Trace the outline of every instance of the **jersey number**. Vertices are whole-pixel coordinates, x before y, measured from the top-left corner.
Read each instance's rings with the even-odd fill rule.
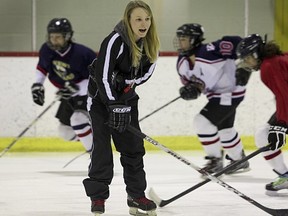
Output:
[[[233,45],[231,42],[227,41],[223,41],[221,42],[219,48],[220,46],[220,53],[223,55],[232,55]]]

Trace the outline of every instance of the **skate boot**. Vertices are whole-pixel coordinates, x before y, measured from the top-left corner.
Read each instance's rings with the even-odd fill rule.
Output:
[[[221,157],[219,158],[211,156],[205,156],[205,160],[209,160],[208,161],[204,167],[202,169],[209,173],[210,174],[212,174],[218,172],[223,169],[223,156]],[[206,175],[202,175],[201,177],[205,179],[207,178]],[[223,155],[223,151],[222,154]]]
[[[287,191],[288,187],[288,172],[287,172],[283,174],[278,173],[277,171],[273,170],[275,172],[279,175],[276,179],[276,180],[266,185],[266,195],[271,196],[281,196],[281,193],[277,193],[281,190],[286,189]]]
[[[95,216],[100,216],[101,213],[102,215],[105,211],[105,204],[104,206],[105,200],[97,199],[99,200],[92,200],[91,203],[91,212],[94,213]]]
[[[232,169],[226,171],[225,174],[228,175],[240,173],[249,171],[250,169],[250,165],[248,161],[246,161],[238,165]],[[230,160],[230,164],[229,165],[235,162],[237,160],[232,160],[234,159],[230,158],[228,154],[225,156],[227,160]],[[244,151],[242,151],[242,158],[246,157]]]
[[[139,216],[157,216],[156,211],[155,211],[157,207],[155,203],[152,201],[146,198],[145,196],[140,198],[134,198],[128,195],[127,202],[128,206],[130,207],[129,212],[130,215]]]

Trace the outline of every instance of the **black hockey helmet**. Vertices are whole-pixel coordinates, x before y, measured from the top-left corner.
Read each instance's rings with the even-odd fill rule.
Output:
[[[67,18],[53,18],[48,24],[47,29],[48,37],[47,42],[49,46],[53,49],[55,49],[51,43],[49,39],[49,35],[52,33],[61,33],[65,39],[66,42],[64,46],[62,49],[66,47],[72,40],[73,33],[72,26],[70,22]]]
[[[247,56],[250,55],[257,59],[261,60],[261,58],[263,54],[263,48],[265,44],[265,42],[259,34],[252,34],[248,36],[241,40],[237,47],[236,51],[237,57],[242,59]]]
[[[204,35],[204,29],[200,24],[194,23],[187,23],[189,24],[184,24],[177,29],[176,34],[177,38],[184,37],[189,37],[190,39],[190,45],[191,45],[188,51],[184,51],[178,48],[180,47],[174,42],[174,46],[176,45],[177,50],[181,53],[184,54],[193,54],[193,50],[203,43],[201,42],[205,40]]]

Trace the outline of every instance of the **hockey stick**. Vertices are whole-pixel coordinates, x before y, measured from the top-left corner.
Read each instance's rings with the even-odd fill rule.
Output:
[[[181,98],[179,95],[178,97],[163,105],[149,114],[145,116],[140,119],[139,118],[139,122],[140,122],[145,119],[157,112],[162,109],[174,102],[180,98]]]
[[[68,166],[68,165],[78,158],[82,156],[87,153],[89,152],[86,151],[78,155],[73,158],[62,167],[64,168]]]
[[[28,131],[31,127],[32,126],[49,110],[59,99],[57,96],[51,103],[51,104],[46,107],[30,124],[17,136],[18,137],[14,139],[11,144],[10,144],[1,152],[0,157],[1,158],[6,152],[10,150],[15,143]]]
[[[191,167],[200,173],[204,175],[212,181],[216,182],[217,183],[226,189],[236,194],[250,203],[273,216],[288,216],[288,209],[272,209],[264,206],[247,196],[242,193],[236,189],[229,185],[223,181],[205,171],[205,170],[200,168],[189,161],[177,153],[171,150],[145,134],[135,128],[129,125],[128,129],[130,132],[143,139],[158,147],[162,150],[171,155],[182,162]]]
[[[191,192],[202,186],[211,181],[209,178],[199,183],[180,193],[169,199],[165,200],[161,199],[155,192],[153,188],[151,188],[149,192],[149,197],[150,195],[151,199],[155,201],[159,207],[163,207],[174,201]],[[261,148],[248,155],[240,160],[233,162],[235,163],[230,164],[224,168],[220,171],[214,174],[215,177],[217,177],[223,174],[237,166],[242,163],[248,160],[262,152],[269,150],[269,146],[265,146]]]

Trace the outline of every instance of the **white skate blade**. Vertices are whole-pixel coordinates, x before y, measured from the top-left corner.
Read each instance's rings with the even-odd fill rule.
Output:
[[[286,189],[281,189],[283,190],[273,191],[266,190],[265,194],[268,196],[275,197],[288,197],[288,190]]]
[[[137,208],[131,207],[130,206],[129,213],[130,215],[137,216],[157,216],[157,214],[155,210],[156,209],[148,211],[143,211]]]
[[[95,214],[93,215],[95,216],[101,216],[99,215],[103,214],[103,212],[97,211],[91,213]]]

